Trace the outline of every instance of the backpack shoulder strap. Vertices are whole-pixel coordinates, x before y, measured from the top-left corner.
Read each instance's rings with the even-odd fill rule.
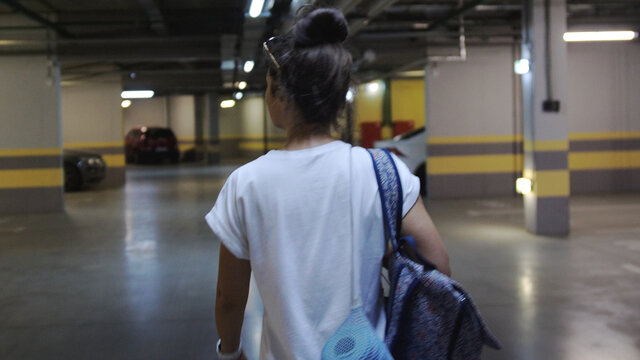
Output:
[[[372,159],[378,185],[380,198],[382,205],[382,211],[383,215],[386,240],[390,241],[395,249],[397,249],[397,237],[399,233],[402,217],[402,201],[403,197],[402,188],[397,168],[390,153],[385,149],[367,149]]]

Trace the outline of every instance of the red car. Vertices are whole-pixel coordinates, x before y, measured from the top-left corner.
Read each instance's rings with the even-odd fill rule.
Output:
[[[149,127],[143,126],[131,129],[127,134],[125,138],[125,153],[127,162],[140,163],[147,161],[159,161],[168,160],[173,163],[177,163],[179,159],[179,153],[176,136],[171,129],[160,127]]]

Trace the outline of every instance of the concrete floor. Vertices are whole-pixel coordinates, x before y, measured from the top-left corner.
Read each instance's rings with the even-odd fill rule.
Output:
[[[216,335],[213,316],[218,247],[203,219],[233,166],[204,168],[172,167],[138,167],[129,170],[126,189],[79,192],[66,195],[66,213],[0,217],[0,359],[214,359]],[[485,351],[483,359],[599,359],[640,360],[640,193],[604,196],[574,197],[571,202],[572,234],[567,238],[539,237],[523,232],[521,200],[516,198],[454,201],[429,201],[428,207],[449,249],[455,278],[470,291],[491,328],[504,345],[503,351]],[[244,338],[249,358],[256,358],[259,343],[261,303],[253,289],[248,307]]]

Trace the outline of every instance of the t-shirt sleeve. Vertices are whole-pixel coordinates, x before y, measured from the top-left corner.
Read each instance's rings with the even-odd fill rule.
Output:
[[[242,209],[242,199],[240,199],[238,192],[238,176],[236,171],[230,175],[218,196],[216,202],[210,212],[206,214],[205,219],[207,223],[214,233],[231,253],[238,258],[243,259],[249,259],[249,250],[245,224]]]
[[[404,217],[414,205],[420,193],[420,182],[417,176],[413,175],[405,163],[394,154],[391,154],[398,170],[403,192],[403,196],[402,217]]]

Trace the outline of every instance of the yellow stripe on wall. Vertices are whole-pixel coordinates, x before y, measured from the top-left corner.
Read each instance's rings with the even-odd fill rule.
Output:
[[[119,147],[124,146],[124,142],[122,141],[118,141],[120,142],[106,142],[84,143],[64,143],[64,147],[67,148],[100,148]]]
[[[264,150],[264,144],[259,142],[242,142],[238,145],[239,149],[244,150],[255,151]],[[284,146],[285,142],[268,142],[267,147],[268,150],[280,149]]]
[[[458,156],[444,156],[430,157],[427,162],[428,168],[428,173],[432,175],[447,174],[493,173],[504,173],[522,171],[523,156],[520,154],[500,154],[498,155],[480,155]]]
[[[534,194],[538,197],[545,197],[570,196],[570,177],[568,170],[551,170],[549,171],[538,171],[535,173],[534,186]]]
[[[623,139],[640,138],[640,131],[624,131],[622,132],[605,132],[583,133],[569,133],[569,140],[602,140],[619,139]]]
[[[640,167],[640,151],[599,151],[597,152],[573,152],[568,154],[569,166],[569,170],[611,169],[620,169]]]
[[[125,159],[125,155],[123,154],[104,154],[106,155],[102,155],[102,157],[108,167],[124,167],[126,164]]]
[[[15,170],[0,170],[0,188],[23,188],[46,187],[58,187],[63,185],[63,173],[62,169],[58,168],[56,169],[37,169]]]
[[[447,144],[459,144],[482,143],[500,143],[519,142],[523,140],[522,135],[517,135],[510,134],[506,135],[497,135],[475,136],[465,136],[443,137],[428,137],[426,142],[430,145]]]
[[[525,151],[565,151],[569,150],[569,142],[566,140],[541,140],[537,141],[525,141],[523,145]]]
[[[8,157],[29,156],[39,156],[58,155],[62,155],[62,149],[58,148],[43,148],[39,149],[0,149],[0,157]]]

